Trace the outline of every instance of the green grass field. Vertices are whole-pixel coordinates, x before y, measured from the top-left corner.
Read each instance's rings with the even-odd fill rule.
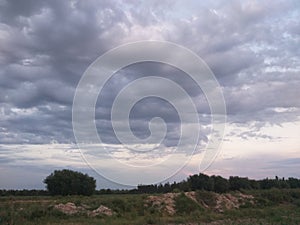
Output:
[[[199,191],[190,197],[183,193],[164,195],[160,194],[154,195],[139,194],[133,195],[128,194],[118,195],[98,195],[87,197],[83,196],[49,197],[0,197],[0,224],[31,224],[98,224],[163,224],[232,224],[291,224],[300,225],[300,189],[291,189],[281,190],[273,189],[271,190],[264,190],[246,191],[242,194],[238,192],[220,195],[211,192]],[[70,202],[85,210],[71,215],[65,214],[54,207],[60,203],[64,204]],[[109,216],[100,214],[94,217],[89,216],[87,212],[97,209],[100,205],[104,205],[113,211],[113,215]],[[253,198],[243,197],[244,196],[253,196]],[[174,208],[174,214],[171,213]]]

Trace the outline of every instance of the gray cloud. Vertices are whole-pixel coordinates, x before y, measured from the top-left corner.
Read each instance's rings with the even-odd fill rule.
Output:
[[[179,10],[181,3],[148,4],[148,6],[141,4],[135,7],[130,3],[120,2],[114,4],[109,1],[91,1],[87,2],[77,1],[64,2],[58,1],[31,1],[21,4],[17,1],[2,1],[1,6],[1,37],[0,62],[1,108],[9,118],[1,123],[13,143],[13,136],[27,136],[16,140],[32,142],[49,141],[53,138],[61,142],[73,141],[71,130],[71,106],[76,85],[87,66],[101,53],[127,40],[140,40],[144,32],[157,32],[153,27],[161,30],[161,38],[185,45],[201,55],[206,61],[216,75],[224,89],[226,103],[230,121],[235,122],[260,121],[279,123],[296,120],[300,102],[292,96],[299,96],[299,58],[297,41],[299,41],[299,22],[296,18],[299,13],[295,7],[298,3],[294,1],[271,3],[267,1],[261,3],[232,1],[229,5],[222,2],[211,4],[199,4],[194,1],[188,9],[189,15],[183,10]],[[163,74],[182,85],[193,97],[203,98],[202,91],[173,68],[166,73],[164,66],[146,65],[133,66],[132,70],[121,74],[124,78],[112,79],[103,93],[104,98],[100,109],[100,120],[109,120],[110,107],[114,98],[122,86],[142,75],[153,74],[159,75]],[[149,114],[141,106],[134,114],[138,120],[149,120]],[[11,112],[12,108],[37,110],[37,113],[20,116]],[[167,105],[157,102],[157,109],[166,114],[169,121],[172,117]],[[209,106],[205,103],[200,106],[199,112],[209,113]],[[178,11],[173,12],[166,10],[166,6]],[[279,107],[287,109],[282,111],[272,110]],[[108,140],[113,132],[106,132]],[[140,127],[135,127],[142,132],[148,132]],[[295,111],[288,111],[292,107]]]
[[[198,2],[162,1],[146,2],[93,0],[89,1],[34,1],[2,0],[0,6],[0,144],[46,144],[54,141],[60,143],[73,143],[72,118],[72,102],[76,87],[85,69],[99,56],[113,47],[132,41],[151,39],[172,41],[185,46],[198,54],[206,61],[216,76],[223,90],[228,112],[228,122],[249,128],[249,132],[238,132],[231,135],[243,138],[263,138],[270,140],[281,138],[265,135],[259,131],[268,124],[278,125],[299,120],[300,104],[298,97],[300,93],[300,65],[299,44],[300,40],[299,1],[232,1]],[[207,143],[210,129],[204,127],[210,124],[209,107],[204,95],[191,79],[176,68],[156,63],[143,63],[132,65],[123,69],[113,76],[104,88],[96,105],[96,121],[98,129],[106,143],[117,143],[110,121],[111,106],[118,93],[125,85],[142,76],[155,75],[169,78],[181,85],[196,102],[200,120],[203,127],[200,140]],[[131,120],[132,130],[139,138],[149,135],[148,123],[154,116],[161,116],[168,125],[168,133],[164,144],[169,147],[178,143],[180,121],[174,108],[160,99],[144,99],[132,109]],[[6,158],[0,158],[1,162],[5,162]]]

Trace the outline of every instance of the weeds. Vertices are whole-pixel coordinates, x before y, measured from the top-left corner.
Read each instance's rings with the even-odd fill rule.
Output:
[[[220,223],[216,222],[214,224],[292,224],[300,224],[300,189],[286,190],[270,189],[272,190],[260,190],[246,191],[246,194],[250,194],[254,196],[254,205],[246,204],[237,209],[232,209],[221,212],[215,211],[216,201],[216,196],[214,193],[205,191],[197,191],[195,197],[197,201],[193,200],[182,193],[174,198],[176,211],[175,215],[167,215],[161,212],[159,208],[151,205],[145,205],[145,200],[148,195],[137,194],[139,195],[99,195],[87,197],[80,196],[50,197],[0,197],[0,224],[22,224],[26,225],[41,224],[108,224],[116,225],[127,224],[180,224],[193,223],[208,224],[214,221],[220,221]],[[116,213],[112,216],[106,216],[90,217],[85,213],[80,213],[73,215],[67,215],[55,209],[54,206],[59,203],[66,203],[72,202],[89,210],[95,209],[101,205],[108,207]]]

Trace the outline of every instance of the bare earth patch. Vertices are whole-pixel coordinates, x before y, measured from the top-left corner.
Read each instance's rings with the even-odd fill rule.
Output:
[[[98,215],[101,215],[112,216],[114,213],[111,209],[105,206],[101,205],[98,208],[90,212],[88,212],[88,215],[92,217],[94,217]]]
[[[68,215],[73,215],[79,213],[86,213],[88,216],[93,217],[100,215],[112,216],[114,213],[111,209],[105,206],[101,205],[96,209],[91,211],[87,210],[86,208],[81,206],[77,206],[73,203],[71,202],[67,202],[69,203],[63,204],[61,203],[54,206],[54,208]]]
[[[65,204],[60,203],[60,204],[54,206],[54,208],[68,215],[72,215],[80,212],[85,210],[84,208],[79,206],[78,208],[74,203],[69,202]]]
[[[239,192],[236,196],[228,193],[229,194],[216,194],[216,205],[215,210],[219,212],[224,212],[224,210],[238,209],[240,206],[244,204],[248,201],[252,204],[254,204],[254,197],[251,195],[247,195],[240,193]]]
[[[220,194],[214,193],[215,197],[215,203],[213,208],[209,206],[201,199],[197,198],[197,194],[194,190],[190,192],[183,193],[189,198],[205,208],[210,208],[216,211],[221,213],[226,210],[237,209],[242,205],[249,201],[250,204],[254,204],[254,198],[252,195],[248,195],[240,193],[234,195],[229,193],[224,194]],[[180,193],[167,193],[165,194],[148,196],[146,200],[145,206],[151,206],[156,208],[160,211],[168,215],[173,215],[176,213],[175,204],[175,199]]]
[[[158,208],[158,210],[169,215],[174,215],[176,212],[175,206],[175,202],[174,198],[178,196],[180,194],[176,193],[167,193],[157,196],[149,196],[147,197],[145,205],[148,206],[152,206]]]

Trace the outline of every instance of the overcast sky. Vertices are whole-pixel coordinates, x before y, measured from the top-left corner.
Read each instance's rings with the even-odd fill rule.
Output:
[[[110,1],[100,0],[80,1],[0,0],[0,184],[0,188],[44,188],[42,180],[54,170],[66,168],[82,171],[96,177],[98,188],[115,187],[125,187],[115,183],[130,184],[137,182],[133,177],[143,174],[138,182],[165,181],[156,175],[163,174],[168,181],[181,180],[190,174],[198,173],[203,151],[211,136],[210,109],[204,94],[187,75],[180,70],[168,65],[152,62],[139,63],[124,68],[112,76],[110,80],[103,88],[96,105],[96,126],[105,146],[94,146],[89,153],[84,153],[85,161],[76,145],[72,125],[72,104],[77,85],[89,65],[105,52],[122,44],[145,40],[169,41],[184,46],[199,55],[208,65],[217,79],[224,95],[227,113],[226,129],[219,155],[205,173],[225,176],[236,175],[257,178],[280,176],[300,176],[300,1],[291,1],[167,1]],[[137,103],[130,113],[130,122],[133,133],[141,139],[149,136],[148,122],[155,117],[161,117],[167,125],[167,134],[158,151],[133,153],[122,145],[115,136],[110,119],[112,103],[122,88],[140,77],[158,76],[170,79],[183,87],[196,103],[201,130],[198,147],[188,164],[172,177],[168,169],[182,165],[187,152],[173,152],[179,142],[181,121],[173,105],[160,98],[146,98]],[[130,94],[134,96],[148,86],[159,89],[164,89],[163,85],[155,85],[150,82]],[[98,172],[108,178],[123,177],[120,181],[113,179],[114,183],[101,177]],[[154,162],[159,164],[149,167],[134,167],[143,164],[149,165]],[[173,154],[172,161],[165,159]],[[150,146],[142,145],[145,150]]]

